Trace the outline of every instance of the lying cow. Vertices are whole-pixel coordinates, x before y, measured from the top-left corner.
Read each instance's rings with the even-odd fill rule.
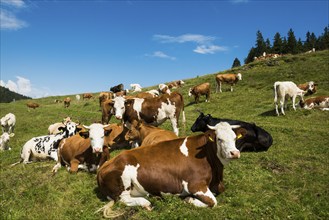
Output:
[[[239,74],[218,74],[216,77],[216,94],[218,91],[222,92],[222,91],[221,87],[222,83],[226,83],[231,85],[231,92],[233,92],[233,87],[237,82],[242,80],[242,76],[241,73],[237,73]]]
[[[16,123],[16,117],[13,113],[9,113],[7,114],[3,117],[0,119],[2,131],[3,133],[6,132],[9,134],[14,133],[14,131]]]
[[[314,94],[315,93],[316,93],[317,88],[318,84],[317,84],[312,81],[308,82],[307,82],[303,84],[299,84],[298,87],[298,88],[305,91],[306,93],[304,94],[305,96]]]
[[[64,118],[62,122],[58,122],[50,125],[48,128],[48,134],[50,135],[54,134],[53,135],[60,133],[62,131],[58,128],[62,127],[64,128],[66,124],[67,123],[71,121],[71,118],[69,117],[65,117],[67,118]]]
[[[239,129],[235,132],[231,129],[239,126],[231,126],[227,123],[223,122],[209,127],[211,130],[203,134],[166,141],[151,145],[124,151],[114,158],[108,161],[98,170],[97,179],[100,192],[109,198],[115,201],[120,201],[129,206],[141,206],[150,209],[151,203],[144,197],[150,195],[161,196],[162,192],[187,197],[185,200],[194,205],[200,207],[213,207],[217,205],[217,201],[213,193],[217,194],[220,186],[223,180],[222,174],[224,165],[228,164],[232,159],[238,159],[240,156],[240,152],[235,146],[235,138],[240,135]],[[104,213],[109,213],[110,205],[105,208]]]
[[[195,99],[196,104],[197,103],[199,102],[199,98],[201,95],[205,95],[206,96],[206,100],[204,101],[208,102],[210,97],[210,83],[206,82],[193,87],[194,88],[190,88],[189,91],[188,96],[191,97],[193,95]]]
[[[167,85],[169,89],[173,89],[181,87],[185,84],[184,81],[180,80],[179,80],[177,81],[176,81],[168,83],[168,85]]]
[[[111,91],[114,93],[120,92],[124,90],[124,86],[121,82],[121,84],[111,87],[110,90]]]
[[[179,137],[174,133],[174,132],[149,125],[143,123],[139,121],[134,120],[129,130],[126,134],[125,138],[129,141],[135,141],[140,146],[142,146],[154,144],[162,141],[175,139]]]
[[[300,100],[300,104],[301,108],[308,109],[308,110],[312,109],[329,110],[329,96],[317,96],[319,97],[314,97],[307,99],[304,101]]]
[[[181,111],[183,115],[183,123],[185,123],[184,102],[183,97],[179,92],[174,92],[170,94],[165,94],[159,97],[143,99],[137,98],[127,99],[123,97],[118,97],[114,98],[112,103],[113,109],[115,116],[118,120],[123,120],[124,123],[129,125],[135,120],[142,120],[147,123],[156,126],[161,125],[165,120],[169,118],[171,122],[173,130],[177,136],[179,132],[178,129],[178,122]]]
[[[191,128],[192,132],[200,131],[205,132],[209,130],[208,125],[213,126],[221,122],[226,122],[232,125],[238,125],[245,129],[247,133],[243,137],[236,140],[236,147],[241,151],[253,151],[257,152],[262,151],[267,151],[273,142],[272,136],[266,131],[262,128],[253,124],[242,121],[235,120],[229,119],[224,119],[214,118],[209,114],[206,115],[203,113],[201,111],[199,116],[194,123]]]
[[[14,133],[8,134],[10,133],[4,132],[0,137],[0,151],[7,150],[11,150],[10,146],[9,145],[10,138],[14,136]]]
[[[38,161],[42,160],[51,159],[56,161],[58,160],[57,151],[58,146],[59,142],[63,139],[74,135],[79,129],[77,128],[77,124],[73,122],[68,122],[65,127],[61,127],[62,133],[61,133],[54,135],[47,135],[43,136],[35,137],[26,142],[23,147],[21,153],[21,161],[17,163],[13,164],[14,165],[15,165],[22,162],[25,164],[31,163],[34,161]]]
[[[104,139],[110,135],[110,131],[104,129],[108,125],[97,124],[99,123],[95,123],[88,126],[82,126],[89,131],[83,131],[78,134],[68,138],[64,139],[59,143],[58,152],[58,162],[53,168],[53,173],[56,173],[60,167],[66,165],[71,173],[76,173],[79,168],[91,172],[93,172],[106,161],[110,158],[109,150]]]
[[[285,101],[289,98],[292,98],[293,105],[293,109],[296,111],[295,101],[297,96],[299,96],[302,101],[304,101],[303,97],[306,92],[305,91],[298,88],[296,84],[291,81],[289,81],[279,82],[279,81],[274,83],[274,101],[276,110],[276,114],[279,116],[280,115],[278,109],[278,98],[280,101],[281,108],[281,112],[284,116],[285,115],[284,108]]]

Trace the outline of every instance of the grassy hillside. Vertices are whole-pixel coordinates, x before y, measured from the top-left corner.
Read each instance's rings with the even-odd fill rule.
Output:
[[[262,127],[272,134],[274,141],[273,145],[267,152],[255,153],[242,153],[241,158],[230,163],[224,170],[224,182],[227,190],[217,197],[218,206],[214,208],[197,208],[184,202],[173,196],[166,196],[162,199],[151,197],[150,200],[154,208],[151,212],[135,207],[127,207],[117,203],[115,207],[126,211],[125,217],[133,219],[286,219],[329,219],[329,173],[328,169],[329,147],[329,112],[300,110],[293,111],[289,102],[290,109],[286,111],[286,116],[275,117],[272,86],[275,81],[293,80],[297,84],[312,80],[319,83],[317,95],[329,95],[329,51],[282,57],[276,60],[255,62],[229,71],[232,72],[241,72],[244,78],[236,85],[233,92],[229,92],[229,86],[225,85],[221,94],[212,93],[210,103],[193,104],[187,93],[189,87],[206,81],[211,82],[213,93],[215,90],[214,73],[185,80],[186,84],[181,91],[185,98],[186,130],[181,129],[181,135],[191,135],[190,128],[198,114],[195,110],[199,109],[216,117],[229,118],[253,122]],[[62,104],[53,103],[55,99],[61,99],[65,97],[51,97],[35,100],[42,105],[34,110],[28,110],[25,104],[26,100],[0,105],[1,117],[10,111],[18,117],[15,134],[10,143],[12,151],[0,152],[0,219],[102,219],[102,213],[93,213],[108,202],[98,194],[96,175],[83,172],[71,176],[63,167],[54,177],[50,176],[54,161],[41,162],[26,165],[20,164],[14,167],[8,166],[20,159],[20,151],[24,143],[32,137],[46,134],[49,125],[67,116],[84,124],[88,124],[101,120],[101,114],[97,99],[77,102],[72,95],[73,102],[68,109],[64,109]],[[160,127],[171,129],[170,123],[167,122]],[[111,156],[117,155],[120,151],[114,151]],[[118,122],[112,118],[111,123]]]

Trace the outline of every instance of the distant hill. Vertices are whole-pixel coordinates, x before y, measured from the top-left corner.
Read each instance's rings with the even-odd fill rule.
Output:
[[[13,101],[14,100],[29,99],[31,99],[31,97],[28,97],[11,91],[7,88],[0,86],[0,103],[8,103]]]

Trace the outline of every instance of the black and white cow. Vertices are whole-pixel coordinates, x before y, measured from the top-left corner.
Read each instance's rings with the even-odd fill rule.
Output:
[[[59,142],[63,139],[74,135],[79,129],[76,123],[72,122],[68,122],[64,127],[59,128],[62,132],[55,135],[49,135],[34,137],[25,143],[22,149],[21,154],[21,161],[17,163],[23,162],[25,164],[35,161],[50,159],[58,161],[58,157],[57,152]],[[12,164],[14,165],[18,163]]]
[[[246,130],[246,134],[244,134],[242,138],[237,138],[236,143],[236,147],[241,151],[250,151],[248,152],[255,151],[253,152],[267,151],[270,146],[272,145],[273,141],[272,136],[266,131],[262,127],[257,126],[253,123],[249,123],[242,121],[228,119],[224,119],[214,118],[209,114],[206,115],[203,113],[201,111],[199,116],[194,123],[191,128],[192,132],[200,131],[205,132],[209,130],[208,125],[213,126],[221,122],[227,122],[231,125],[239,125]]]

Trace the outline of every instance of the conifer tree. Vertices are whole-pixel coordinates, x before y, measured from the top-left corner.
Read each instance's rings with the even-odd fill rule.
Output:
[[[266,44],[263,37],[261,32],[258,30],[256,34],[257,38],[256,41],[256,45],[255,52],[257,57],[262,55],[265,51],[266,53]]]
[[[254,59],[256,56],[256,49],[253,47],[252,47],[249,52],[247,58],[246,57],[244,61],[245,63],[246,64],[247,64],[253,61],[254,61]]]
[[[324,28],[324,32],[318,39],[318,48],[316,49],[322,50],[329,49],[329,26]]]
[[[272,52],[278,54],[282,54],[283,50],[283,44],[280,33],[277,32],[274,37],[273,43]]]
[[[287,53],[296,54],[297,52],[297,42],[296,38],[292,29],[290,29],[288,33],[287,46],[286,44]]]
[[[236,67],[240,67],[241,65],[241,63],[239,59],[237,58],[235,58],[233,64],[232,63],[232,68]]]

